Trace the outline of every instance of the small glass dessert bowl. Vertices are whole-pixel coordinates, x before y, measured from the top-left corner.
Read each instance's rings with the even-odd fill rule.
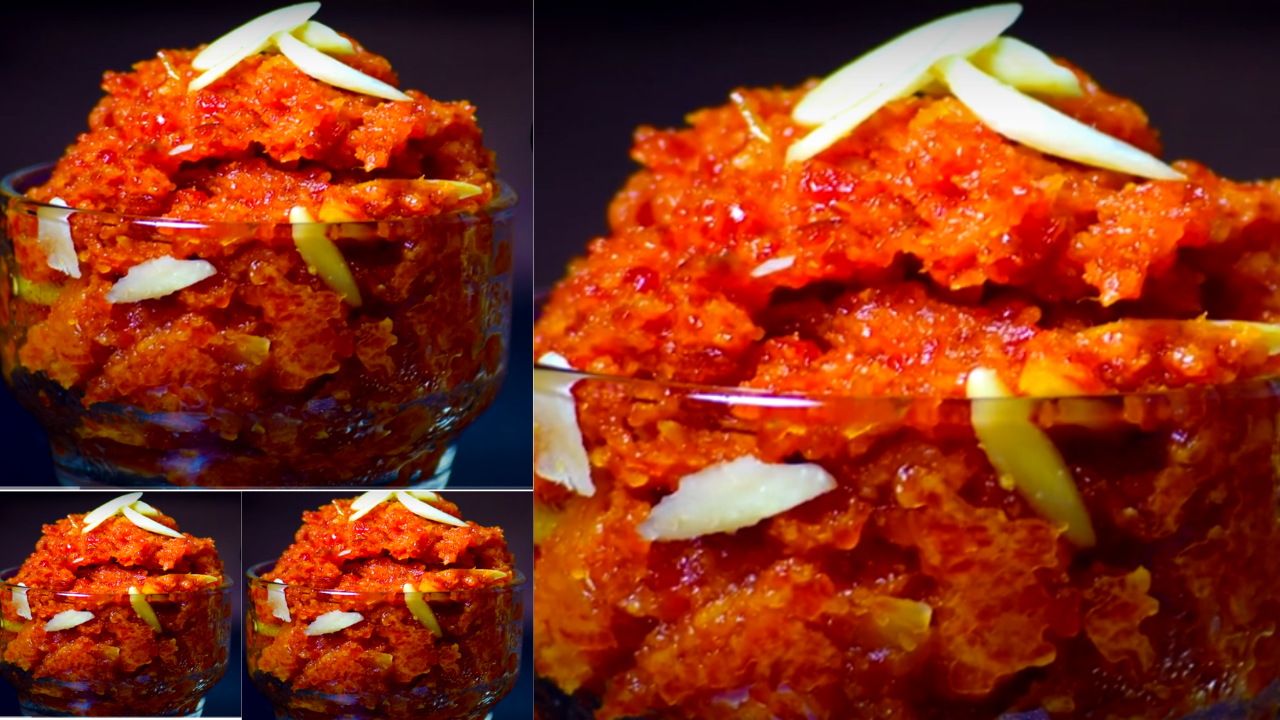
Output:
[[[248,486],[333,485],[442,485],[447,481],[454,437],[493,402],[506,372],[511,300],[512,224],[516,196],[503,184],[482,209],[376,222],[216,223],[78,210],[32,201],[23,192],[46,181],[52,165],[12,173],[0,189],[7,203],[0,253],[0,368],[20,403],[38,417],[49,433],[58,478],[63,484]]]
[[[17,567],[0,572],[0,674],[15,687],[23,714],[30,716],[149,716],[200,717],[206,693],[222,678],[228,666],[232,605],[230,577],[216,587],[207,587],[207,575],[165,576],[167,588],[144,586],[139,593],[97,593],[59,592],[11,583]],[[133,619],[142,618],[151,629],[141,628]]]
[[[275,566],[274,561],[255,565],[247,571],[248,617],[245,624],[248,669],[255,686],[269,698],[279,718],[318,720],[325,718],[412,718],[424,720],[481,720],[512,689],[517,679],[522,638],[523,592],[524,577],[516,570],[505,585],[458,587],[442,592],[408,592],[404,590],[360,591],[319,589],[266,581],[261,578]],[[467,573],[461,569],[443,572]]]

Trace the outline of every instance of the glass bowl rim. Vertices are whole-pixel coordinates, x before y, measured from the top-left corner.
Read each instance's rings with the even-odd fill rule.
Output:
[[[766,389],[724,385],[716,385],[595,373],[542,364],[535,361],[533,371],[556,379],[557,383],[575,384],[580,381],[637,386],[647,386],[684,393],[692,399],[727,405],[757,406],[776,409],[808,409],[843,403],[935,403],[941,405],[1060,401],[1122,401],[1128,398],[1148,400],[1169,399],[1199,395],[1215,399],[1252,399],[1280,396],[1280,374],[1254,377],[1213,384],[1191,384],[1167,389],[1126,392],[971,397],[931,394],[909,395],[897,394],[875,395],[852,395],[775,391]]]
[[[30,587],[14,584],[8,581],[19,572],[22,566],[14,566],[0,570],[0,591],[7,590],[13,590],[36,591],[40,594],[50,594],[56,597],[75,598],[81,599],[90,598],[110,598],[131,597],[129,592],[101,593],[91,593],[68,591],[59,591],[36,587]],[[146,597],[178,594],[189,595],[210,595],[228,592],[234,585],[233,576],[224,572],[222,583],[215,587],[206,588],[195,590],[178,590],[137,594]]]
[[[27,197],[15,187],[15,181],[55,169],[57,162],[48,162],[28,166],[8,173],[0,177],[0,197],[6,204],[13,203],[38,209],[47,208],[58,211],[129,221],[135,224],[176,229],[224,228],[292,227],[295,223],[264,221],[211,221],[131,214],[104,210],[83,210],[44,203]],[[514,212],[518,199],[512,187],[502,178],[494,177],[498,191],[488,204],[474,210],[458,210],[432,215],[385,218],[377,220],[301,223],[296,225],[311,226],[376,226],[380,223],[445,223],[479,217],[481,212],[493,215],[503,215]]]
[[[743,405],[777,409],[807,409],[846,403],[876,403],[905,404],[926,402],[942,405],[996,404],[1014,402],[1076,401],[1097,400],[1113,402],[1127,398],[1136,398],[1144,400],[1171,399],[1210,392],[1223,399],[1246,399],[1280,395],[1280,374],[1246,378],[1218,384],[1192,384],[1160,390],[1125,392],[1078,393],[967,398],[962,396],[933,394],[906,395],[902,394],[864,395],[812,392],[789,392],[747,387],[689,382],[598,373],[544,364],[540,361],[545,354],[535,356],[533,367],[535,378],[540,373],[571,385],[583,380],[595,382],[637,386],[644,385],[687,394],[693,399],[728,405]],[[550,301],[554,289],[540,288],[533,293],[535,330],[543,308]]]
[[[322,588],[263,580],[260,575],[263,569],[270,565],[273,569],[277,560],[269,560],[256,563],[246,568],[244,572],[248,582],[246,587],[261,586],[274,586],[304,590],[309,592],[346,597],[362,597],[370,595],[399,595],[404,593],[403,588],[384,590],[341,590]],[[518,569],[513,567],[512,581],[504,585],[479,588],[459,588],[451,590],[435,592],[424,592],[423,595],[450,595],[454,593],[464,594],[506,594],[522,588],[528,578]],[[473,569],[471,568],[453,568],[457,569]]]

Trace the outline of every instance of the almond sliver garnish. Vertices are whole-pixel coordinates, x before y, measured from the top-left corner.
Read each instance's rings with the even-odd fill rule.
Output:
[[[730,532],[755,525],[764,520],[792,509],[835,488],[836,482],[831,474],[817,464],[767,464],[752,456],[743,456],[732,461],[715,464],[680,479],[678,489],[661,500],[637,529],[641,536],[651,541],[679,540],[690,539],[713,533]]]
[[[794,265],[796,258],[793,256],[784,256],[770,259],[761,263],[751,272],[751,276],[756,278],[764,277],[789,268]]]
[[[270,582],[267,586],[267,597],[269,606],[272,608],[272,612],[275,617],[286,622],[291,622],[291,618],[287,602],[284,586]]]
[[[48,632],[60,631],[72,628],[94,619],[94,613],[87,611],[67,610],[54,615],[43,629]]]
[[[792,112],[792,118],[802,125],[815,126],[828,122],[847,109],[874,96],[884,95],[886,102],[914,90],[881,93],[886,86],[908,87],[915,76],[923,74],[931,65],[947,55],[976,50],[995,39],[1015,22],[1021,13],[1022,7],[1016,3],[977,8],[949,15],[913,29],[884,44],[849,63],[828,77],[804,97]],[[866,117],[878,110],[878,106],[868,110]]]
[[[437,638],[442,637],[442,630],[433,612],[423,598],[423,593],[415,590],[412,584],[406,583],[403,587],[406,605],[415,617],[425,627]]]
[[[328,26],[313,20],[309,20],[291,31],[292,35],[304,43],[322,52],[337,54],[355,54],[355,48],[351,41],[344,37]]]
[[[352,626],[363,620],[363,616],[357,612],[332,611],[318,616],[304,631],[305,636],[312,636],[332,633]]]
[[[158,510],[146,503],[140,500],[137,500],[130,506],[140,514],[149,517],[154,517],[160,514]]]
[[[438,179],[430,179],[426,182],[442,185],[453,190],[457,199],[466,199],[483,193],[483,188],[474,184],[461,181]]]
[[[301,70],[312,77],[336,87],[394,101],[412,101],[411,97],[390,85],[363,73],[305,44],[285,31],[276,33],[273,38],[282,53]]]
[[[901,76],[878,87],[873,93],[857,103],[843,110],[787,149],[786,160],[788,164],[805,161],[826,150],[848,134],[892,100],[919,91],[928,85],[932,79],[926,57]]]
[[[87,534],[103,522],[119,513],[120,509],[137,501],[142,497],[143,493],[139,492],[134,492],[117,497],[91,511],[82,518],[84,526],[81,530],[81,534]]]
[[[975,67],[1021,91],[1059,97],[1081,97],[1083,93],[1078,77],[1069,69],[1056,63],[1043,51],[1018,39],[1006,36],[998,38],[974,55],[971,60]]]
[[[396,491],[395,495],[397,500],[408,509],[423,518],[442,523],[460,527],[468,527],[467,523],[411,496],[405,491]]]
[[[1270,355],[1280,354],[1280,324],[1248,321],[1224,320],[1208,321],[1213,325],[1233,330],[1237,332],[1257,332],[1266,344]]]
[[[21,617],[28,620],[33,619],[27,597],[27,588],[20,583],[18,584],[22,587],[15,587],[12,592],[13,602],[16,613]]]
[[[131,508],[126,506],[121,509],[124,517],[137,526],[147,531],[159,534],[181,539],[183,535],[164,525],[144,516]]]
[[[578,422],[575,400],[572,391],[576,378],[565,378],[561,373],[535,370],[534,385],[534,449],[536,474],[547,480],[564,486],[581,495],[594,496],[595,488],[591,476],[590,465],[582,432]],[[564,369],[572,369],[564,357],[556,353],[545,353],[537,362],[542,365]]]
[[[970,372],[966,381],[966,395],[971,401],[971,422],[980,444],[996,472],[1012,480],[1015,489],[1036,512],[1053,522],[1065,525],[1065,537],[1078,547],[1091,547],[1097,542],[1089,514],[1069,469],[1052,441],[1031,419],[1032,401],[1014,396],[993,370],[977,368]]]
[[[67,208],[67,203],[59,198],[53,198],[48,204],[59,207],[38,206],[36,210],[38,229],[37,242],[46,255],[48,267],[79,279],[81,274],[68,219],[74,210]]]
[[[394,491],[384,490],[375,490],[364,493],[356,498],[351,504],[351,508],[354,512],[346,519],[349,523],[354,521],[368,513],[372,508],[390,498],[394,493]]]
[[[130,598],[130,603],[136,614],[158,634],[164,631],[157,616],[146,598],[146,596],[135,587],[129,587],[128,590]]]
[[[166,256],[142,262],[130,268],[124,277],[115,283],[105,296],[108,302],[115,304],[161,298],[196,284],[216,274],[216,269],[206,260],[180,260]]]
[[[319,276],[329,288],[340,295],[347,304],[353,307],[361,307],[362,301],[359,290],[349,266],[338,248],[325,234],[325,226],[317,223],[306,208],[295,205],[290,212],[290,222],[293,223],[292,232],[295,245],[304,260]]]
[[[947,85],[952,93],[985,124],[999,134],[1044,153],[1088,165],[1153,179],[1168,180],[1185,180],[1185,176],[1153,156],[1131,145],[1092,128],[982,72],[966,59],[953,55],[939,62],[936,67],[939,76]]]
[[[275,33],[282,31],[293,31],[308,21],[321,7],[320,2],[307,2],[274,10],[247,22],[212,42],[191,61],[194,70],[207,71],[238,55],[242,58],[261,50]]]

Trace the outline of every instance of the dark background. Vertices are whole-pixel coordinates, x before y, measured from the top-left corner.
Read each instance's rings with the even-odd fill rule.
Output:
[[[203,717],[238,717],[241,713],[241,690],[243,655],[242,599],[244,594],[241,569],[241,493],[232,491],[161,491],[146,491],[142,499],[176,520],[181,531],[199,537],[213,539],[226,574],[234,580],[232,591],[233,605],[231,641],[228,667],[225,675],[206,696]],[[34,550],[45,523],[53,523],[71,514],[87,512],[121,494],[117,491],[85,491],[67,490],[54,492],[7,491],[0,494],[0,570],[21,565]],[[17,696],[10,684],[0,679],[0,717],[20,715]]]
[[[889,38],[941,15],[986,3],[922,0],[865,3],[818,0],[777,4],[648,0],[623,12],[583,12],[576,3],[540,2],[536,14],[537,103],[535,108],[539,198],[535,286],[548,289],[561,275],[567,260],[583,252],[589,239],[606,232],[606,205],[636,166],[628,157],[632,133],[638,125],[682,126],[687,112],[725,103],[735,86],[795,85],[811,77],[822,77]],[[1166,158],[1194,158],[1230,178],[1280,177],[1280,143],[1276,142],[1280,100],[1272,79],[1280,75],[1280,6],[1261,2],[1150,0],[1084,0],[1073,2],[1025,2],[1023,15],[1008,33],[1077,64],[1112,92],[1137,99],[1163,134]]]
[[[527,577],[524,592],[524,634],[520,678],[511,693],[494,708],[494,720],[529,720],[532,716],[533,661],[532,652],[532,569],[533,565],[532,528],[532,493],[525,491],[474,490],[441,492],[442,496],[458,505],[463,518],[485,526],[500,526],[515,558],[515,566]],[[261,562],[276,560],[293,541],[294,534],[301,525],[303,511],[319,509],[336,497],[351,497],[351,493],[319,491],[255,491],[244,493],[244,544],[248,549],[244,565],[246,569]],[[247,672],[243,670],[243,717],[247,720],[271,720],[274,716],[269,702],[254,686]]]
[[[501,174],[520,196],[517,225],[514,307],[511,353],[515,366],[494,406],[463,435],[452,477],[454,485],[528,486],[531,445],[531,373],[526,368],[531,351],[531,294],[533,190],[530,142],[533,86],[532,0],[471,2],[363,0],[325,0],[315,19],[355,37],[367,48],[389,58],[404,87],[419,88],[434,98],[469,100],[477,107],[487,146],[496,151]],[[104,70],[124,71],[162,48],[189,47],[211,41],[257,15],[287,4],[289,0],[249,3],[238,0],[207,3],[142,2],[80,4],[37,2],[5,7],[0,30],[0,67],[3,71],[5,98],[0,115],[0,174],[57,158],[87,125],[87,116],[102,94],[99,86]],[[4,388],[0,392],[0,485],[37,485],[54,483],[44,432]]]

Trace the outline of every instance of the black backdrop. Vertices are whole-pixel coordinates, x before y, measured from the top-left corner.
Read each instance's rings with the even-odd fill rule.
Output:
[[[487,145],[497,152],[501,174],[521,196],[517,219],[516,282],[511,357],[518,361],[495,405],[462,438],[452,480],[456,485],[527,486],[531,431],[531,375],[527,368],[530,354],[533,190],[530,133],[532,122],[532,0],[489,0],[483,3],[395,0],[325,0],[315,19],[355,36],[364,46],[389,58],[404,85],[443,99],[468,99],[476,105]],[[6,4],[0,24],[0,69],[4,98],[0,106],[0,173],[55,159],[87,126],[87,115],[101,95],[99,85],[104,69],[124,70],[161,48],[188,47],[212,40],[257,15],[287,3],[234,0],[200,3],[142,1],[75,3],[56,1]],[[0,396],[0,485],[40,485],[53,483],[52,468],[43,431],[4,388]]]
[[[536,89],[535,122],[539,191],[535,286],[546,289],[559,278],[568,259],[583,252],[587,240],[606,231],[605,206],[635,166],[628,158],[632,131],[639,125],[678,126],[689,111],[727,102],[729,91],[738,86],[794,85],[810,77],[821,77],[894,35],[940,15],[985,2],[881,1],[873,3],[823,0],[770,4],[723,0],[649,0],[641,5],[607,5],[590,12],[575,3],[540,2],[536,11]],[[1163,133],[1167,158],[1195,158],[1226,176],[1241,179],[1280,175],[1280,143],[1276,142],[1280,113],[1280,97],[1270,79],[1280,73],[1280,6],[1263,2],[1151,0],[1080,0],[1072,2],[1024,2],[1024,14],[1008,33],[1078,64],[1109,90],[1137,99]]]

